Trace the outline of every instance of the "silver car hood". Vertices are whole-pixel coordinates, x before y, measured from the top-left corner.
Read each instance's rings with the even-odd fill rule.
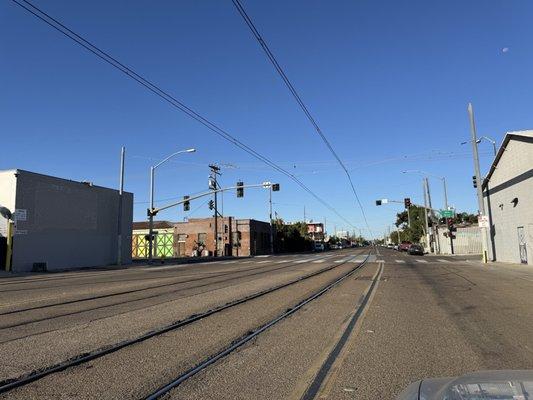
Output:
[[[454,377],[427,379],[413,383],[406,388],[397,398],[397,400],[474,400],[485,399],[489,400],[493,399],[526,400],[533,400],[533,371],[527,370],[501,370],[497,371],[483,371],[471,373],[458,377]]]

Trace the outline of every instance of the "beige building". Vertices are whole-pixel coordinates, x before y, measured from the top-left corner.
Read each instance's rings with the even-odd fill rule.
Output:
[[[483,192],[485,204],[489,218],[491,242],[489,248],[489,255],[497,261],[529,264],[533,266],[533,130],[508,132],[483,183]]]

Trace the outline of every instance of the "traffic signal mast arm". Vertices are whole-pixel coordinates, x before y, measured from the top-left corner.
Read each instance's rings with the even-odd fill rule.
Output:
[[[419,205],[411,202],[410,205],[414,207],[423,208],[437,212],[441,211],[440,210],[427,207],[426,207],[423,205]],[[404,201],[402,201],[386,199],[386,202],[379,204],[381,205],[389,203],[395,203],[404,204]]]
[[[155,216],[158,212],[177,206],[186,202],[190,201],[210,195],[217,193],[240,188],[265,188],[264,182],[260,184],[253,184],[238,186],[233,186],[224,188],[220,188],[215,190],[210,190],[206,192],[201,193],[173,203],[160,207],[156,207],[151,210],[148,210],[148,212]],[[266,185],[266,189],[267,188],[275,184]]]

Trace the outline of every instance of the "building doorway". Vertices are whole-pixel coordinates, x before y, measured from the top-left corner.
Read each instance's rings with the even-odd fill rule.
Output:
[[[180,257],[184,257],[185,255],[185,247],[187,235],[185,234],[178,234],[177,245],[177,256]]]
[[[517,227],[518,239],[519,247],[520,261],[523,265],[528,263],[527,254],[527,245],[525,231],[523,226],[519,227]]]

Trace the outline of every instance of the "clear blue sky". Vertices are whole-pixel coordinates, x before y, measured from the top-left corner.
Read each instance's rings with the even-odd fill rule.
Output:
[[[533,2],[524,1],[254,1],[242,2],[337,151],[350,169],[372,228],[380,235],[392,221],[400,206],[375,207],[375,198],[423,200],[420,176],[402,174],[401,170],[418,169],[448,177],[450,202],[461,211],[477,210],[472,180],[471,147],[459,145],[470,137],[466,108],[468,100],[474,103],[479,133],[501,141],[506,131],[533,128]],[[8,0],[0,2],[0,131],[3,142],[0,169],[19,168],[110,187],[117,187],[120,145],[127,146],[126,189],[135,194],[135,219],[144,219],[148,199],[149,165],[178,149],[196,147],[199,152],[180,156],[157,171],[156,198],[161,200],[203,191],[207,188],[208,162],[234,164],[236,168],[223,170],[222,185],[231,185],[240,178],[249,184],[266,180],[281,182],[281,191],[275,194],[275,210],[286,220],[302,219],[304,204],[309,219],[328,220],[328,231],[348,226],[283,176],[218,137]],[[229,0],[133,1],[35,1],[35,4],[168,91],[251,146],[293,172],[355,224],[363,227],[362,218],[342,173],[295,103]],[[248,190],[244,199],[236,199],[233,193],[224,196],[224,214],[267,220],[267,192],[262,190]],[[442,207],[442,190],[439,180],[431,180],[434,207]],[[484,172],[493,158],[489,142],[480,146]],[[186,215],[180,208],[159,215],[161,219],[180,220]],[[207,216],[210,212],[204,204],[192,215]],[[203,203],[192,203],[192,211]]]

